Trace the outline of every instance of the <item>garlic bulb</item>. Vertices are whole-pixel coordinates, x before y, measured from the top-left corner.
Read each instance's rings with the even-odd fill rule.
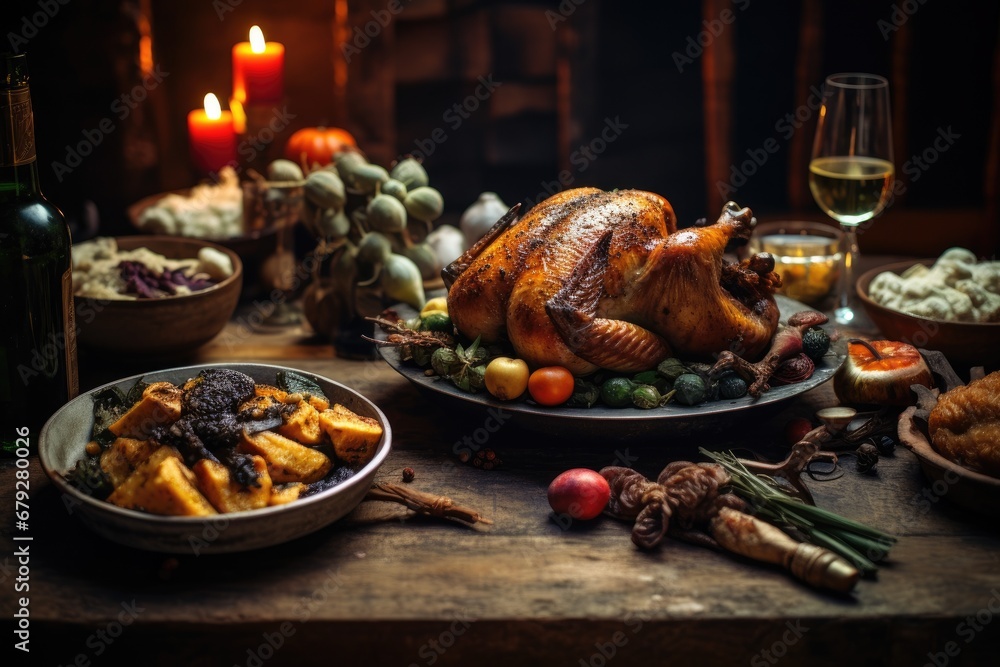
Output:
[[[465,245],[466,249],[482,238],[497,221],[506,214],[509,208],[494,192],[482,192],[476,202],[469,206],[463,214],[460,221],[460,227],[465,239]]]
[[[426,241],[434,251],[442,267],[447,266],[461,255],[465,248],[465,237],[459,229],[451,225],[441,225],[427,236]]]

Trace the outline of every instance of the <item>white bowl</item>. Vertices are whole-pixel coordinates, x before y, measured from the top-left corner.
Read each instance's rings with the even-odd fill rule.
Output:
[[[390,451],[391,429],[386,417],[377,406],[356,391],[326,378],[295,369],[259,364],[233,363],[182,367],[133,376],[104,385],[79,396],[65,405],[50,418],[40,433],[38,449],[42,467],[59,491],[64,494],[64,504],[91,529],[110,540],[129,546],[153,551],[175,553],[226,553],[250,550],[285,542],[321,529],[346,515],[360,503],[373,483],[374,476]],[[111,387],[117,387],[125,392],[138,380],[182,383],[207,368],[227,368],[245,373],[260,383],[275,384],[276,373],[283,370],[297,373],[316,381],[332,403],[339,403],[361,415],[376,419],[384,430],[373,459],[346,481],[316,494],[284,505],[206,517],[174,517],[155,515],[123,508],[85,495],[67,482],[65,476],[84,455],[93,424],[93,394]]]

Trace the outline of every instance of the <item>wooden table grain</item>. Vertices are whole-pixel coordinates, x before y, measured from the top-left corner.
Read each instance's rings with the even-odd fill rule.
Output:
[[[385,410],[394,430],[393,449],[378,478],[398,483],[403,467],[415,469],[414,486],[476,508],[494,524],[474,527],[411,516],[394,506],[368,501],[339,523],[287,544],[243,554],[166,556],[118,546],[89,532],[69,511],[33,459],[31,469],[30,592],[17,592],[13,510],[14,466],[0,464],[0,599],[8,628],[18,597],[30,596],[31,661],[4,664],[246,666],[345,664],[390,665],[559,665],[600,667],[613,664],[734,665],[993,665],[1000,642],[1000,547],[996,517],[977,516],[948,503],[948,488],[929,484],[905,448],[881,460],[874,476],[858,474],[846,458],[841,479],[809,485],[820,505],[900,536],[878,578],[862,580],[852,596],[834,596],[807,588],[775,569],[671,540],[652,553],[635,549],[629,538],[630,526],[608,518],[576,523],[553,519],[546,498],[547,483],[563,469],[625,463],[653,477],[669,460],[697,458],[696,447],[754,449],[773,458],[782,455],[781,430],[786,420],[837,403],[829,383],[807,393],[767,419],[752,416],[730,431],[683,442],[666,433],[650,441],[560,439],[523,430],[515,419],[473,408],[461,411],[424,396],[383,362],[337,359],[329,345],[310,338],[306,331],[253,331],[239,315],[221,336],[190,359],[169,364],[249,360],[281,364],[321,374],[354,387]],[[114,362],[84,354],[85,389],[118,377],[164,367],[161,361]],[[493,448],[504,464],[487,472],[459,461],[459,452],[480,447]],[[25,659],[7,631],[4,654]]]

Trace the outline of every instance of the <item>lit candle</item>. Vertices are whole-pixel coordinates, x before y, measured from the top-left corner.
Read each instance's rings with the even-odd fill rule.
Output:
[[[255,25],[250,29],[249,42],[241,42],[235,45],[232,50],[233,68],[233,96],[245,105],[268,104],[278,103],[284,98],[283,81],[284,45],[276,42],[265,42],[261,29]]]
[[[197,169],[203,172],[215,172],[228,163],[236,161],[236,145],[232,114],[228,111],[222,111],[218,98],[212,92],[204,97],[204,108],[191,111],[188,115],[188,128],[191,157]]]

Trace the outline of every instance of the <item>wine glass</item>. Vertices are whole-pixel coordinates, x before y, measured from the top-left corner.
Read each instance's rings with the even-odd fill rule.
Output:
[[[884,77],[863,73],[840,73],[827,77],[811,156],[809,182],[813,197],[826,214],[838,221],[844,232],[845,247],[834,316],[836,322],[842,324],[856,323],[857,315],[851,292],[854,286],[853,269],[858,260],[857,227],[882,212],[888,202],[894,176],[888,82]]]

